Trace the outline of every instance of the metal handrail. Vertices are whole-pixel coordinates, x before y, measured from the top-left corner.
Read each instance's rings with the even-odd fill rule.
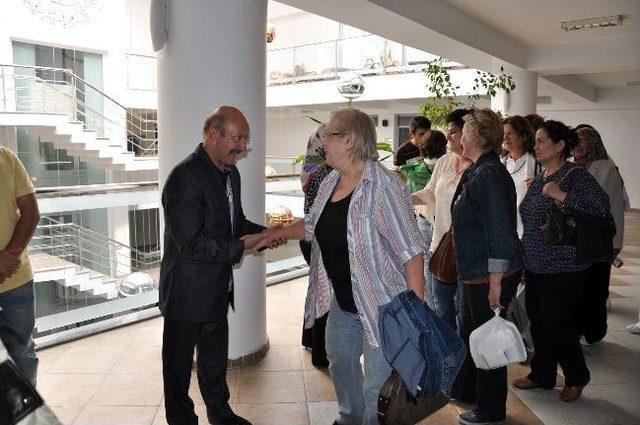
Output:
[[[149,252],[144,252],[109,238],[105,235],[72,223],[64,223],[49,217],[41,217],[41,223],[37,228],[37,232],[30,244],[30,249],[35,252],[45,252],[57,257],[65,259],[81,267],[104,274],[101,270],[108,270],[108,275],[113,278],[117,278],[131,272],[146,270],[159,266],[159,251]]]
[[[122,108],[124,110],[130,112],[140,118],[140,120],[147,120],[128,108],[101,90],[77,75],[70,69],[64,68],[60,68],[37,66],[30,65],[10,64],[0,64],[0,67],[6,67],[19,68],[39,70],[51,71],[56,72],[62,72],[70,76],[74,79],[79,81],[85,85],[89,87]],[[155,122],[155,120],[148,120],[150,122]]]
[[[155,134],[157,130],[157,120],[149,119],[143,117],[135,111],[126,107],[103,91],[68,69],[64,68],[45,67],[28,65],[6,64],[0,64],[0,79],[2,79],[2,89],[4,102],[7,103],[7,79],[12,77],[15,81],[26,80],[41,83],[54,92],[72,101],[72,111],[75,121],[80,115],[85,119],[80,121],[87,127],[91,116],[95,119],[95,131],[100,134],[100,122],[105,128],[110,123],[126,136],[126,140],[121,143],[126,150],[131,145],[136,154],[142,153],[144,155],[157,154],[157,136],[149,138],[149,133]],[[106,110],[116,114],[117,120],[107,116],[105,112],[97,111],[80,98],[95,95],[103,99],[102,106]],[[18,69],[30,70],[53,73],[54,80],[45,79],[35,75],[27,75],[15,74]],[[73,91],[73,96],[59,89],[60,85],[69,86]],[[17,94],[22,90],[31,90],[20,87],[14,87],[16,94],[16,100],[20,101]],[[71,82],[56,79],[56,73],[70,79]],[[137,141],[150,142],[148,147],[141,145]],[[6,68],[13,69],[13,74],[6,72]],[[90,93],[87,88],[91,89],[94,93]],[[78,86],[82,84],[83,90]],[[43,108],[47,106],[43,102]]]

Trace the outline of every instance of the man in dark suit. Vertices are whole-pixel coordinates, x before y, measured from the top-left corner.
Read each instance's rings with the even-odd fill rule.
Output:
[[[277,246],[280,241],[274,241],[269,230],[246,219],[242,209],[240,197],[240,175],[235,165],[238,156],[245,152],[249,141],[249,124],[240,110],[222,105],[205,122],[203,130],[203,143],[190,155],[173,169],[166,182],[162,196],[165,220],[164,247],[160,276],[160,309],[164,317],[163,347],[162,352],[166,417],[169,425],[188,425],[197,424],[193,403],[188,395],[194,347],[197,347],[197,372],[199,386],[207,408],[208,419],[213,424],[251,424],[232,411],[228,403],[229,393],[226,381],[228,346],[228,331],[227,312],[229,303],[233,308],[233,283],[232,266],[240,261],[245,250]]]

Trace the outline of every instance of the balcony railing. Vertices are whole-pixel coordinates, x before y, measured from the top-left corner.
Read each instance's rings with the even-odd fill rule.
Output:
[[[370,34],[356,37],[338,39],[278,49],[270,49],[267,54],[267,85],[277,85],[336,79],[344,72],[355,71],[362,75],[380,75],[396,73],[422,72],[428,62],[438,58],[438,56]],[[457,67],[461,65],[447,60],[444,66]]]

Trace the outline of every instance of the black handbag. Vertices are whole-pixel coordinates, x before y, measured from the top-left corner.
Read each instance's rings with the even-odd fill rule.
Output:
[[[387,379],[381,388],[378,400],[378,409],[377,414],[380,425],[413,425],[418,423],[448,404],[449,399],[445,394],[441,392],[435,397],[413,397],[407,390],[404,382],[400,375],[393,369],[391,374]]]
[[[560,245],[575,246],[577,243],[577,220],[574,214],[571,213],[561,206],[554,202],[552,206],[545,212],[545,218],[544,222],[541,226],[543,241],[548,245]],[[558,181],[558,185],[572,172],[580,167],[576,166],[572,168]]]
[[[577,221],[575,216],[560,206],[554,203],[549,209],[545,211],[545,221],[541,228],[544,242],[548,245],[566,245],[575,246],[577,243]]]

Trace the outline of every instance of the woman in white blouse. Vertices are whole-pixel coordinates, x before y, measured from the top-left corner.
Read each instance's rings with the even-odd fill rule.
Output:
[[[424,210],[428,214],[427,218],[433,222],[433,233],[429,252],[433,253],[444,235],[451,226],[451,204],[458,184],[464,172],[472,162],[462,156],[461,134],[464,124],[463,117],[472,111],[467,109],[456,109],[446,117],[448,129],[447,136],[450,152],[438,159],[435,165],[432,176],[425,188],[413,194],[413,204],[425,206]],[[461,285],[443,283],[429,274],[431,282],[427,282],[427,287],[432,295],[435,312],[455,329],[459,328],[455,318],[461,310],[462,294]]]
[[[537,164],[533,154],[534,138],[534,133],[530,126],[524,117],[516,115],[506,118],[503,122],[503,149],[508,153],[501,159],[513,179],[516,189],[518,207],[527,192],[527,187],[526,180],[537,175],[536,168]],[[517,222],[517,229],[519,237],[522,237],[523,228],[520,214],[518,208]]]

